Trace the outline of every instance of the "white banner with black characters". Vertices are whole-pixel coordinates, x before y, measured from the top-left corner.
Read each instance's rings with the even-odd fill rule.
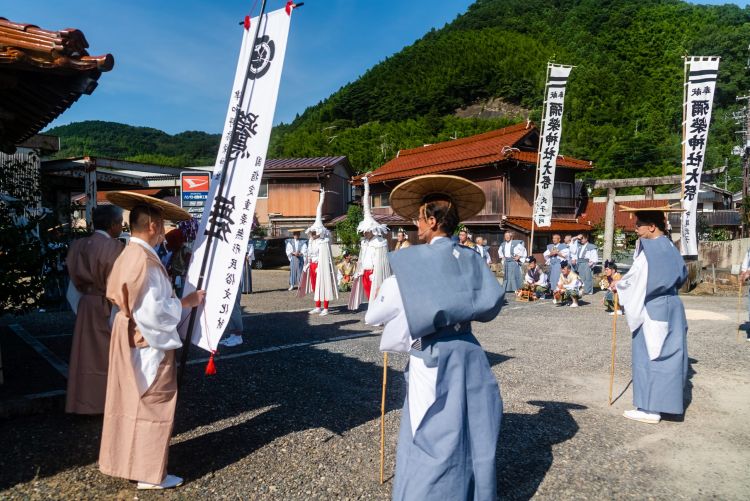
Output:
[[[681,233],[681,255],[698,256],[698,236],[696,232],[696,213],[699,195],[701,177],[703,168],[719,64],[720,57],[687,57],[685,61],[686,79],[684,93],[684,113],[682,155],[682,206]]]
[[[547,227],[551,225],[554,183],[557,158],[559,153],[562,128],[563,108],[567,82],[572,66],[549,64],[546,91],[545,112],[540,133],[540,140],[537,176],[536,197],[533,216],[536,227]]]
[[[272,126],[290,25],[291,10],[280,9],[263,15],[254,49],[251,41],[259,18],[252,18],[249,29],[245,30],[224,129],[215,167],[212,176],[211,188],[199,229],[183,295],[187,295],[196,289],[205,252],[210,252],[202,286],[206,293],[205,303],[198,310],[192,336],[192,343],[208,351],[214,351],[230,320],[241,278]],[[179,327],[183,336],[188,328],[189,311]],[[221,183],[222,170],[226,158],[229,162],[225,182]],[[242,93],[246,73],[250,76]],[[211,248],[206,248],[209,239]]]

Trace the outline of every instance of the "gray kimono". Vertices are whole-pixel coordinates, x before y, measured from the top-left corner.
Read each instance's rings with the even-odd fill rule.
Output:
[[[597,248],[593,243],[588,243],[585,245],[578,245],[576,249],[576,256],[577,262],[575,269],[583,283],[583,290],[585,294],[593,294],[594,279],[593,272],[588,260],[585,257],[586,253]]]
[[[687,322],[683,305],[677,294],[677,290],[687,280],[687,270],[682,257],[679,252],[665,236],[654,239],[640,239],[640,253],[644,253],[648,264],[645,297],[645,307],[648,317],[648,322],[658,324],[667,332],[657,357],[649,356],[644,328],[649,328],[645,322],[633,332],[632,344],[633,402],[636,407],[651,412],[678,414],[684,414],[683,393],[687,378],[688,365],[687,342]],[[625,304],[626,314],[630,316],[629,305]]]
[[[525,246],[521,240],[511,240],[510,242],[504,241],[500,244],[498,252],[504,266],[504,289],[506,292],[519,290],[523,283],[523,275],[521,267],[521,262],[513,259],[514,253],[518,245]],[[509,253],[511,257],[505,257],[507,247],[510,247]]]
[[[390,263],[398,284],[411,337],[417,339],[409,354],[420,358],[427,367],[437,367],[436,397],[413,435],[410,423],[408,390],[403,410],[398,445],[393,500],[496,500],[496,448],[502,414],[502,404],[499,389],[484,352],[471,331],[471,321],[491,321],[499,312],[505,295],[497,280],[476,252],[442,238],[430,245],[415,246],[389,255]]]
[[[557,286],[561,272],[561,268],[560,264],[564,259],[559,256],[550,256],[549,261],[549,271],[550,287],[554,290]],[[563,243],[560,243],[555,246],[554,244],[548,244],[547,249],[549,251],[556,247],[558,251],[568,249],[567,245]]]

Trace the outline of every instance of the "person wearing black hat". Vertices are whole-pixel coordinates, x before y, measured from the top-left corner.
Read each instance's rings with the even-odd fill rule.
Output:
[[[571,266],[567,260],[560,261],[560,274],[556,288],[553,294],[553,304],[557,304],[561,306],[568,301],[570,301],[570,307],[579,307],[579,300],[582,295],[582,290],[583,284],[578,275],[573,271]]]
[[[687,279],[687,270],[682,256],[666,236],[666,221],[665,212],[676,212],[682,210],[669,207],[655,209],[643,210],[624,208],[624,212],[634,212],[636,217],[636,231],[639,237],[635,260],[630,270],[616,285],[619,301],[623,304],[628,324],[633,334],[632,342],[633,402],[636,408],[623,412],[625,418],[652,424],[659,423],[662,413],[684,414],[684,388],[687,380],[688,360],[686,339],[688,326],[683,305],[676,292]]]
[[[461,499],[496,500],[496,447],[502,413],[502,404],[498,386],[485,354],[472,332],[471,321],[489,322],[498,314],[504,299],[504,293],[497,279],[475,251],[450,239],[459,221],[468,219],[484,208],[485,198],[480,186],[458,176],[432,175],[413,178],[400,184],[391,192],[390,205],[397,214],[414,220],[420,239],[426,243],[388,255],[394,275],[385,280],[375,301],[370,304],[365,320],[370,325],[385,325],[381,342],[381,351],[409,353],[408,390],[403,409],[392,498],[398,500]]]
[[[544,298],[549,292],[549,286],[548,277],[537,264],[536,258],[533,256],[527,257],[527,269],[525,274],[523,287],[525,290],[529,290],[539,299]]]
[[[603,300],[605,307],[605,311],[610,313],[610,315],[622,315],[622,308],[619,304],[615,312],[615,297],[617,293],[615,283],[621,279],[621,275],[617,270],[617,266],[614,260],[605,260],[604,267],[604,274],[600,282],[600,288],[605,291],[605,296]]]

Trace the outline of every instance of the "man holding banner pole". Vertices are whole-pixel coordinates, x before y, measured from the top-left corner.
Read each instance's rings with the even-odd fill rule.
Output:
[[[106,195],[110,202],[130,211],[130,225],[132,233],[129,243],[114,263],[107,284],[106,296],[116,308],[111,337],[105,409],[98,468],[104,474],[138,481],[138,489],[163,489],[175,487],[183,483],[181,478],[166,473],[167,459],[178,391],[175,368],[175,351],[183,345],[177,332],[177,326],[184,309],[193,308],[202,303],[206,293],[201,290],[194,291],[180,299],[174,297],[171,281],[153,248],[164,240],[164,219],[186,220],[191,218],[186,211],[170,203],[140,194],[127,192],[111,192]]]

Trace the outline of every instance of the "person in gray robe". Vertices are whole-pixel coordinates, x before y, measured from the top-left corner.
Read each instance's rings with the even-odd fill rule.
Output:
[[[596,246],[589,242],[588,235],[582,234],[576,238],[578,243],[573,251],[571,247],[571,261],[573,268],[577,273],[583,283],[583,290],[584,294],[593,294],[594,282],[593,267],[598,264],[598,254]]]
[[[504,235],[504,240],[500,245],[498,251],[499,256],[503,263],[504,269],[504,288],[506,292],[514,292],[522,287],[523,281],[522,263],[528,255],[522,240],[514,240],[511,232],[507,231]]]
[[[304,266],[304,258],[307,248],[307,243],[299,238],[302,230],[298,229],[289,230],[294,237],[285,241],[285,251],[290,263],[289,289],[290,291],[299,286]]]
[[[636,230],[639,237],[639,245],[635,260],[629,272],[616,283],[619,299],[625,308],[626,319],[633,334],[632,343],[633,402],[637,409],[625,411],[624,418],[655,424],[661,420],[660,413],[683,414],[685,409],[683,396],[688,370],[687,333],[688,327],[683,305],[677,294],[678,290],[687,279],[687,270],[682,256],[666,236],[666,220],[661,210],[638,211],[629,209],[636,214]]]
[[[505,293],[478,253],[449,239],[459,220],[469,218],[484,206],[484,196],[480,188],[462,177],[430,175],[413,178],[396,187],[391,194],[391,206],[398,215],[416,219],[420,239],[430,244],[415,246],[388,255],[394,276],[387,278],[368,310],[366,322],[372,325],[385,324],[380,351],[408,352],[410,356],[406,378],[408,386],[402,416],[396,459],[396,470],[392,496],[393,500],[468,499],[494,501],[496,497],[496,448],[502,414],[502,403],[497,382],[491,370],[485,353],[472,333],[471,321],[491,321],[499,313]]]
[[[568,259],[569,257],[569,249],[567,245],[561,242],[561,236],[558,234],[552,234],[552,243],[548,245],[546,250],[543,255],[549,270],[549,280],[552,287],[554,287],[558,283],[561,270],[560,263]]]

